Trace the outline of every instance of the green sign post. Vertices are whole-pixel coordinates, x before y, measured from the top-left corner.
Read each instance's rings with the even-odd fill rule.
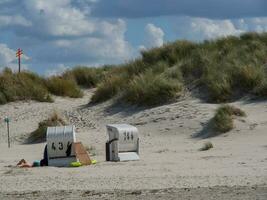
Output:
[[[9,131],[10,133],[9,128],[9,124],[10,120],[7,116],[4,121],[6,122],[7,126],[8,140],[8,148],[10,148],[10,134]]]

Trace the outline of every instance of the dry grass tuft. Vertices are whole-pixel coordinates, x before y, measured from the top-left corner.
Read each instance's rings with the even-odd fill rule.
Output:
[[[66,123],[64,119],[56,112],[54,112],[49,118],[39,123],[38,128],[30,134],[28,138],[27,139],[26,143],[36,143],[45,142],[46,140],[46,135],[47,127],[56,126],[62,126],[66,125]]]
[[[233,129],[234,127],[233,116],[237,116],[242,117],[246,116],[245,112],[240,109],[233,106],[228,105],[224,105],[220,107],[217,110],[213,119],[214,127],[215,131],[219,132],[220,133],[224,133],[229,131]]]
[[[210,142],[205,142],[203,146],[204,147],[202,147],[198,150],[202,151],[206,151],[214,147],[212,143]]]

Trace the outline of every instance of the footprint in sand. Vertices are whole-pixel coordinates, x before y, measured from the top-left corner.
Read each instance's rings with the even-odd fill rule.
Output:
[[[255,128],[258,124],[256,123],[251,124],[249,126],[250,130],[254,130]]]

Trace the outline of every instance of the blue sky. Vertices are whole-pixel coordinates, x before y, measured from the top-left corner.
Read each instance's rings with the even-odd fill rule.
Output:
[[[23,61],[23,68],[47,75],[57,74],[76,65],[97,66],[105,64],[113,64],[122,63],[138,57],[140,49],[148,49],[152,47],[159,47],[165,43],[179,39],[198,41],[231,35],[238,35],[246,31],[267,32],[267,0],[261,0],[145,0],[29,0],[0,0],[0,69],[7,66],[17,70],[17,62],[15,54],[17,48],[22,48],[24,52]]]

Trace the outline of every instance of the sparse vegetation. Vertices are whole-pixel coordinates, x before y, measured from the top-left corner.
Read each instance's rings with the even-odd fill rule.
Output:
[[[237,116],[242,117],[246,116],[245,112],[240,109],[233,106],[227,105],[223,105],[217,109],[216,113],[213,119],[214,125],[214,129],[216,132],[223,133],[227,132],[233,129],[234,125],[233,118],[233,116]]]
[[[46,135],[47,127],[54,126],[59,126],[66,125],[66,123],[63,119],[63,118],[59,116],[60,115],[56,112],[54,112],[49,118],[39,123],[38,128],[30,134],[28,138],[27,139],[26,143],[34,143],[45,142],[46,138]]]
[[[203,146],[204,147],[202,147],[198,150],[202,151],[206,151],[214,147],[212,143],[210,142],[205,142]]]

